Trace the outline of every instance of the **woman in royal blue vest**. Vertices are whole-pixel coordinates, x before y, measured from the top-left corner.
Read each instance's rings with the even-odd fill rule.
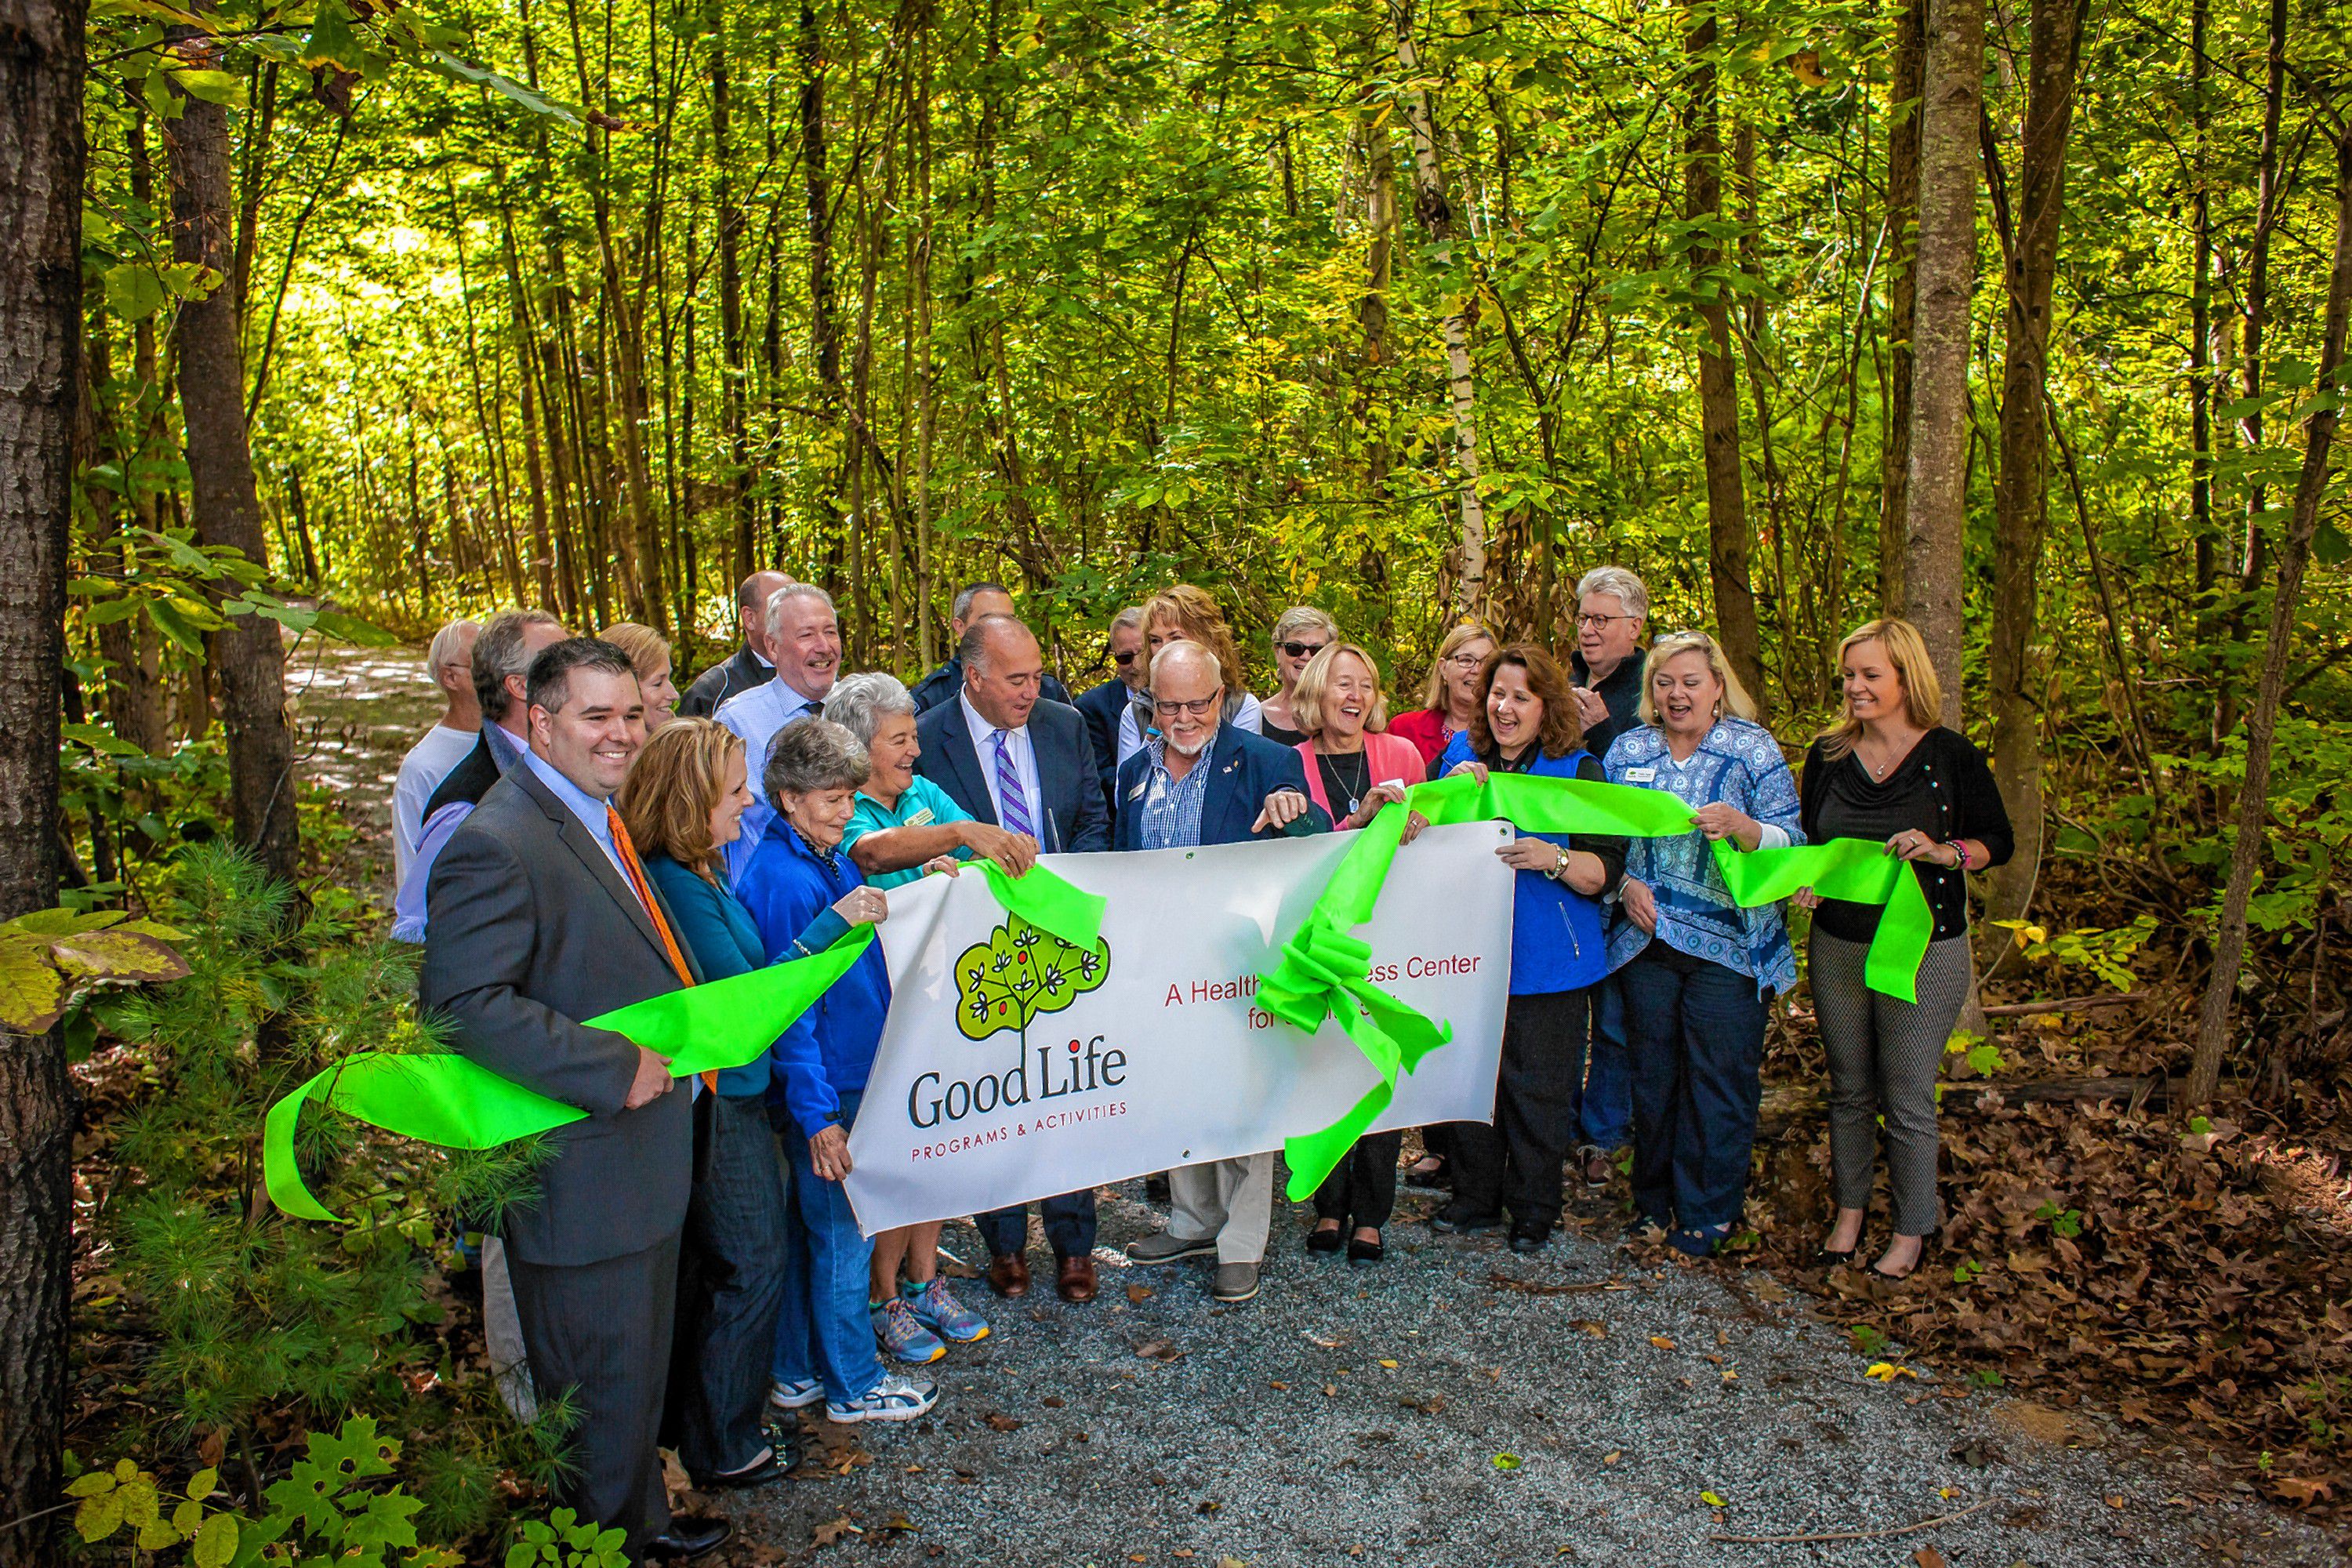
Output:
[[[1506,1016],[1494,1125],[1458,1123],[1454,1131],[1454,1199],[1431,1222],[1439,1231],[1473,1232],[1496,1226],[1509,1209],[1511,1248],[1523,1254],[1542,1248],[1559,1219],[1565,1159],[1578,1130],[1593,986],[1608,971],[1601,902],[1622,878],[1627,847],[1624,838],[1585,835],[1518,836],[1496,851],[1516,875],[1510,995]],[[1606,782],[1601,763],[1581,748],[1581,727],[1568,675],[1548,651],[1519,642],[1489,656],[1479,674],[1479,703],[1470,727],[1454,737],[1439,760],[1436,773],[1506,772]]]

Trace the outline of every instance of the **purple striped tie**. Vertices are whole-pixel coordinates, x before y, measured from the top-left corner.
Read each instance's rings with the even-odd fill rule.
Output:
[[[992,733],[995,749],[995,770],[1000,808],[1001,826],[1009,832],[1034,836],[1034,828],[1017,770],[1010,754],[1010,732],[1000,728]]]

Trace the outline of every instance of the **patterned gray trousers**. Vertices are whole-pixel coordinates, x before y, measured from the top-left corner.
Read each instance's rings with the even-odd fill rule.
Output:
[[[1939,1066],[1970,980],[1970,957],[1965,934],[1932,941],[1918,973],[1915,1004],[1868,990],[1864,977],[1868,946],[1815,931],[1810,940],[1809,970],[1812,998],[1828,1059],[1831,1081],[1829,1116],[1835,1203],[1842,1208],[1868,1208],[1883,1116],[1895,1233],[1919,1237],[1936,1229],[1939,1216],[1937,1184],[1939,1136],[1935,1089]]]

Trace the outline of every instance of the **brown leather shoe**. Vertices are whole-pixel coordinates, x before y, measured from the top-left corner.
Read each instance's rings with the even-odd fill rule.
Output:
[[[1066,1257],[1058,1260],[1056,1289],[1062,1299],[1074,1303],[1089,1302],[1096,1299],[1097,1289],[1096,1266],[1090,1257]]]
[[[987,1277],[991,1289],[1001,1297],[1014,1298],[1024,1296],[1029,1288],[1031,1276],[1024,1258],[1020,1253],[997,1255],[992,1258]]]

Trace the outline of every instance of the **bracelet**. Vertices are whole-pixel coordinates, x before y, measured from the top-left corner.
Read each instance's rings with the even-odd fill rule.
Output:
[[[1957,857],[1956,868],[1965,874],[1969,870],[1969,859],[1968,847],[1964,839],[1957,837],[1946,840],[1947,845],[1954,849]]]

